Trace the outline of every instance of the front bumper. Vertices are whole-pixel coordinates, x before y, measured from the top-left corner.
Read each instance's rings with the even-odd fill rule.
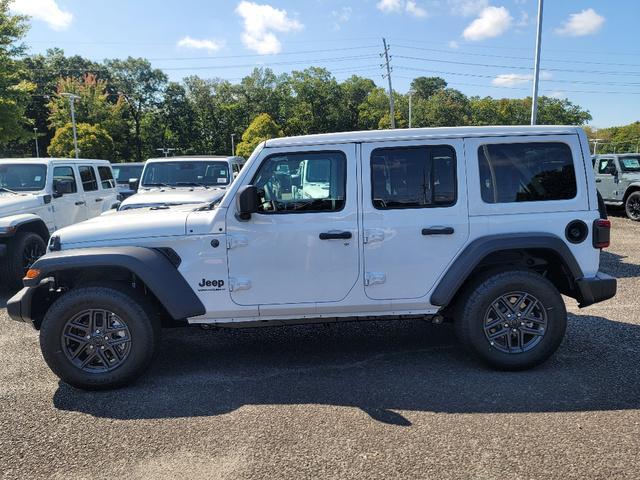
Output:
[[[32,315],[32,298],[36,288],[34,287],[24,287],[8,300],[6,306],[9,317],[14,320],[27,323],[35,328],[35,324]]]
[[[593,277],[580,279],[576,281],[578,289],[579,296],[577,299],[581,308],[609,299],[615,296],[617,288],[617,280],[610,276],[601,272],[599,272]]]

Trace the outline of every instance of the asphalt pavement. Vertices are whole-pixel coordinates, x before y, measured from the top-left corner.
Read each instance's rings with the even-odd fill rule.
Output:
[[[602,269],[620,279],[617,298],[582,310],[567,298],[570,314],[566,339],[553,359],[537,369],[516,373],[495,372],[482,366],[456,343],[451,325],[436,326],[420,321],[390,321],[243,330],[204,331],[194,327],[167,330],[151,371],[137,385],[116,391],[96,393],[80,392],[58,381],[43,363],[34,329],[9,320],[4,309],[0,312],[0,478],[129,478],[376,479],[410,478],[461,479],[640,478],[640,225],[618,216],[613,218],[612,247],[602,255]]]

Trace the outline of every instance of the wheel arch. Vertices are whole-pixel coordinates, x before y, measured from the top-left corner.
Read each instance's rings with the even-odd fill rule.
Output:
[[[460,291],[478,276],[489,270],[520,269],[536,271],[546,276],[560,292],[575,298],[579,295],[575,282],[583,277],[583,273],[577,261],[569,248],[563,240],[554,235],[542,233],[532,234],[511,234],[486,236],[475,240],[469,244],[451,265],[432,293],[430,301],[432,305],[446,307],[454,303]]]
[[[2,222],[7,230],[6,238],[12,238],[16,233],[23,232],[32,232],[38,234],[46,243],[50,236],[50,232],[43,219],[37,215],[33,214],[22,214],[14,216],[2,218]]]
[[[63,290],[78,285],[94,284],[99,285],[105,281],[127,283],[133,288],[152,298],[172,320],[183,320],[189,317],[202,315],[206,312],[203,304],[177,268],[180,262],[179,256],[172,249],[157,249],[141,247],[104,247],[67,250],[49,253],[35,262],[32,268],[39,271],[38,277],[24,281],[25,285],[39,291],[40,295],[34,294],[28,309],[35,327],[48,308],[43,290],[48,290],[49,283],[45,279],[54,277],[54,288]]]
[[[627,199],[631,194],[635,192],[640,191],[640,183],[633,183],[629,185],[625,191],[623,198],[623,203],[626,203]]]

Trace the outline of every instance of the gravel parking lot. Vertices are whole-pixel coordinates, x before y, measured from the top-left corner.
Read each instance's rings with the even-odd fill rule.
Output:
[[[151,372],[132,388],[103,393],[79,392],[59,382],[45,365],[39,352],[36,332],[0,313],[0,477],[5,478],[261,478],[441,478],[639,478],[640,462],[640,226],[620,217],[613,217],[613,246],[602,256],[603,270],[620,278],[616,299],[581,310],[569,299],[570,318],[566,340],[552,360],[536,370],[518,373],[500,373],[483,368],[457,345],[450,325],[434,326],[418,321],[388,322],[269,329],[204,331],[196,328],[168,330]]]

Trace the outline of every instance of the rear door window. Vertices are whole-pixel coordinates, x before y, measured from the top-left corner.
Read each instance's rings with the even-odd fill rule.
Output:
[[[72,193],[77,193],[77,184],[74,172],[72,166],[56,166],[53,170],[53,178],[54,184],[56,181],[61,182],[69,182],[72,186]]]
[[[456,162],[454,149],[449,146],[421,146],[415,147],[382,148],[374,150],[371,155],[372,202],[375,208],[380,210],[406,208],[421,208],[450,206],[456,203]]]
[[[94,169],[90,166],[80,166],[79,171],[83,188],[85,192],[98,190],[98,186],[96,177]]]
[[[112,172],[110,167],[104,166],[99,166],[98,171],[101,183],[102,189],[111,189],[115,187],[115,182],[113,178]]]
[[[481,196],[483,201],[489,204],[573,199],[577,194],[577,185],[572,153],[570,147],[563,142],[532,142],[530,143],[499,143],[479,145],[478,152]]]

